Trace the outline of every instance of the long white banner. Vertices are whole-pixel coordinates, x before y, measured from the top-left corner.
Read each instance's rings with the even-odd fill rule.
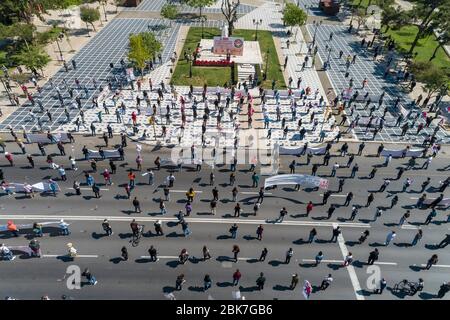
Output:
[[[329,183],[327,179],[320,178],[315,176],[298,174],[281,174],[283,175],[278,175],[270,177],[266,179],[264,184],[264,188],[267,188],[271,186],[280,185],[290,185],[294,184],[294,185],[298,184],[304,187],[318,187],[322,189],[327,189]]]

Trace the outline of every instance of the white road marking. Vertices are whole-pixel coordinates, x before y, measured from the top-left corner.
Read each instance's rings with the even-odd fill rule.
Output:
[[[243,194],[252,194],[259,195],[259,192],[250,192],[244,191],[240,193]],[[269,193],[265,192],[264,195],[272,195],[272,193]]]
[[[420,228],[420,227],[412,225],[402,225],[401,229],[403,229],[416,230]]]
[[[61,219],[63,218],[67,221],[102,221],[105,219],[112,221],[116,221],[129,222],[134,219],[139,222],[155,222],[159,220],[167,222],[171,221],[176,222],[179,220],[175,218],[163,217],[133,217],[111,216],[82,216],[60,215],[36,215],[30,214],[28,215],[2,215],[0,219],[27,220]],[[266,221],[272,219],[259,220],[247,219],[243,220],[228,218],[185,218],[186,221],[194,223],[207,223],[230,224],[236,223],[239,224],[252,224],[256,225],[263,224],[271,224],[279,226],[305,226],[328,227],[332,227],[335,223],[330,222],[310,221],[296,221],[286,220],[281,223],[272,223]],[[346,222],[337,224],[341,227],[366,228],[371,228],[370,224],[360,223],[350,223]]]
[[[437,265],[433,265],[432,268],[434,267],[449,268],[450,268],[450,265],[441,265],[435,264]],[[426,264],[421,264],[422,267],[426,267]]]
[[[61,254],[57,255],[51,254],[42,254],[44,255],[40,255],[45,258],[62,257],[68,257],[67,254]],[[96,255],[78,255],[74,258],[97,258],[100,256]]]
[[[170,190],[170,192],[177,193],[185,193],[189,191],[187,190]],[[201,193],[204,192],[200,190],[196,191],[198,190],[194,190],[196,194],[197,193]]]
[[[364,296],[359,293],[361,291],[361,287],[357,276],[354,268],[352,265],[348,265],[346,268],[349,274],[350,278],[355,294],[357,300],[365,300]],[[342,255],[345,260],[346,255],[347,257],[348,252],[347,248],[345,244],[345,241],[341,233],[338,237],[338,242]],[[335,227],[339,224],[333,224],[333,227]]]
[[[180,257],[178,256],[157,256],[157,258],[162,259],[177,259]],[[237,259],[240,260],[245,261],[255,259],[257,258],[242,257]],[[145,259],[150,259],[150,256],[140,256],[140,258]],[[191,258],[204,259],[201,257],[194,257],[194,256]],[[230,257],[231,260],[234,258]]]
[[[322,260],[322,263],[343,263],[343,260]],[[395,262],[375,262],[375,264],[382,265],[397,265],[397,263]],[[302,261],[307,262],[315,262],[315,260],[313,259],[302,259]]]
[[[334,197],[346,197],[347,195],[332,194],[329,196]],[[323,194],[320,194],[320,196],[323,196]]]

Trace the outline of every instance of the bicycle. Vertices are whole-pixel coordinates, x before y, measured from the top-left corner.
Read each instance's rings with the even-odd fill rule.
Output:
[[[401,292],[408,295],[412,296],[423,289],[423,285],[420,283],[415,282],[411,282],[405,279],[398,283],[393,287],[393,291],[396,292]]]
[[[139,245],[140,240],[143,235],[144,231],[144,225],[139,225],[138,228],[138,232],[133,234],[131,242],[132,246],[135,247]]]

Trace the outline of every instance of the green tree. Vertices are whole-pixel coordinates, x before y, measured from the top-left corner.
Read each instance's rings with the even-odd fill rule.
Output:
[[[160,52],[161,52],[162,48],[163,47],[161,42],[157,40],[154,34],[150,32],[143,32],[138,35],[142,38],[142,42],[146,51],[149,55],[149,56],[153,58]]]
[[[292,3],[287,3],[284,10],[282,19],[286,25],[292,27],[290,28],[297,26],[299,27],[305,24],[307,19],[307,14],[301,9],[294,4]]]
[[[432,55],[428,61],[432,61],[436,56],[438,50],[444,46],[450,43],[450,10],[441,10],[438,14],[438,19],[432,23],[432,28],[437,31],[438,35],[436,41],[437,39],[438,44],[435,48]]]
[[[118,10],[118,6],[123,6],[125,1],[126,0],[115,0],[113,1],[116,9],[115,13],[116,12],[117,14]]]
[[[143,38],[139,33],[135,35],[130,35],[129,40],[129,47],[128,58],[133,64],[137,68],[141,70],[141,76],[143,75],[143,71],[145,67],[146,63],[151,57],[151,55],[147,49],[144,43]]]
[[[396,30],[408,24],[409,18],[408,14],[405,11],[397,9],[391,6],[387,6],[382,12],[381,17],[381,24],[386,27],[385,31],[383,32],[388,32],[391,28]]]
[[[81,7],[80,8],[80,19],[84,22],[86,23],[86,27],[89,23],[91,25],[94,31],[96,31],[95,27],[93,23],[101,18],[100,17],[100,13],[98,9],[97,8]],[[89,30],[88,28],[88,32],[89,34]]]
[[[367,19],[367,15],[365,10],[361,8],[358,8],[355,13],[355,17],[357,22],[357,28],[356,32],[358,33],[360,29],[360,27],[364,24]]]
[[[438,11],[442,14],[442,10],[450,10],[450,0],[416,0],[415,3],[414,8],[408,12],[410,18],[410,22],[417,27],[418,31],[414,39],[408,52],[408,54],[412,54],[420,39],[432,33],[431,23],[438,19]]]
[[[449,84],[449,79],[443,69],[433,66],[429,66],[426,71],[416,76],[416,78],[425,85],[422,87],[427,94],[427,97],[430,98],[434,94],[444,90],[442,88],[448,88]]]
[[[51,60],[49,56],[42,47],[38,46],[28,46],[15,55],[14,54],[13,58],[17,65],[23,65],[30,70],[37,73],[37,70],[41,70],[41,74],[43,75],[43,69]]]
[[[177,6],[172,4],[166,3],[161,9],[161,16],[167,19],[174,20],[172,19],[176,19],[179,13],[178,7]]]
[[[195,8],[199,8],[199,16],[202,16],[202,11],[204,7],[207,7],[215,3],[215,0],[185,0],[186,3],[190,6]]]

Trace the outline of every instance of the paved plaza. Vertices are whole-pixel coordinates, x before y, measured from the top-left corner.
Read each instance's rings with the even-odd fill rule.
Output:
[[[165,0],[145,0],[140,3],[138,7],[125,8],[126,10],[137,11],[143,11],[160,12],[161,8],[168,2]],[[204,14],[211,13],[221,13],[221,1],[217,0],[212,6],[207,7],[202,10]],[[252,11],[256,7],[244,4],[242,4],[238,7],[237,12],[239,14],[246,14]],[[178,10],[182,13],[198,13],[199,9],[191,7],[187,5],[182,5]],[[174,4],[178,3],[175,0]]]
[[[416,129],[412,127],[405,137],[401,137],[401,127],[395,127],[396,118],[402,111],[398,108],[394,108],[394,102],[397,97],[401,98],[400,104],[403,108],[405,117],[408,113],[411,101],[404,92],[403,93],[394,81],[395,75],[388,75],[387,79],[383,77],[388,58],[374,62],[372,53],[365,49],[361,49],[360,42],[355,37],[348,33],[348,27],[340,25],[328,25],[324,24],[317,28],[309,23],[307,27],[312,39],[315,32],[319,50],[318,53],[322,62],[326,62],[330,56],[330,66],[327,71],[337,95],[348,88],[350,79],[354,80],[354,85],[351,95],[358,91],[361,96],[368,94],[374,104],[378,104],[379,96],[385,91],[385,96],[383,106],[389,108],[386,117],[386,124],[377,139],[389,142],[402,140],[421,143],[425,135],[433,133],[434,127],[424,128],[419,135],[415,134]],[[353,115],[349,115],[349,119],[353,120],[358,116],[362,119],[361,126],[357,126],[354,130],[359,139],[366,140],[371,139],[372,135],[370,131],[366,134],[363,120],[369,118],[370,110],[364,110],[365,102],[357,103]],[[356,62],[349,67],[349,76],[345,78],[346,66],[346,59],[348,55],[352,56],[357,55]],[[450,139],[441,129],[437,134],[438,142],[448,143]],[[379,117],[383,116],[383,107],[376,109],[372,114]],[[368,81],[368,85],[362,89],[362,83],[365,77]],[[394,56],[391,65],[396,69],[397,62]],[[420,118],[415,123],[415,127],[420,123],[424,123],[424,119]],[[412,111],[412,116],[421,110],[415,107]],[[331,43],[329,39],[330,33],[334,33]],[[344,52],[340,60],[339,58],[340,51]],[[435,124],[439,121],[435,119]]]

